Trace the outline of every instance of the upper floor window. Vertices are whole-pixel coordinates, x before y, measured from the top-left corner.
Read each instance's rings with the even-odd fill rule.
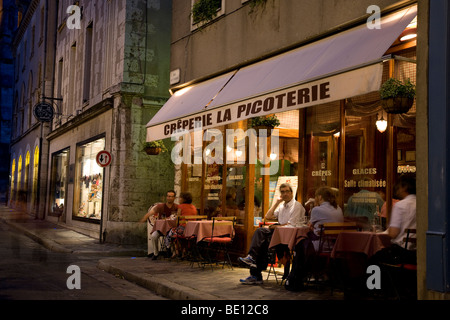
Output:
[[[194,30],[199,27],[217,18],[225,13],[225,0],[192,0],[191,21],[191,29]]]

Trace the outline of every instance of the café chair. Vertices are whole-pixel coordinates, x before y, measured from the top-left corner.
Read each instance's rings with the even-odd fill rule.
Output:
[[[356,222],[334,222],[332,223],[325,223],[320,226],[319,242],[318,249],[314,258],[312,270],[308,282],[310,282],[311,277],[314,277],[315,283],[318,284],[320,279],[328,276],[331,283],[331,290],[333,291],[334,284],[338,276],[331,260],[331,252],[339,234],[343,232],[358,232],[358,227]]]
[[[235,233],[234,229],[237,219],[235,215],[230,217],[212,217],[212,224],[211,237],[208,237],[202,240],[207,246],[209,248],[209,252],[213,252],[216,257],[219,252],[223,254],[222,268],[224,268],[225,264],[228,264],[233,271],[233,266],[229,254],[229,249],[233,242]],[[231,233],[227,235],[221,236],[215,236],[214,232],[218,225],[227,225],[231,226]],[[213,262],[210,255],[208,253],[207,257],[209,262],[205,262],[204,265],[209,264],[212,266]]]
[[[410,262],[406,263],[403,258],[401,263],[394,264],[386,263],[381,263],[381,266],[385,272],[388,276],[389,282],[394,293],[396,298],[400,300],[404,298],[409,298],[416,299],[417,275],[417,264]],[[415,248],[416,242],[416,229],[409,228],[405,229],[406,235],[403,239],[404,243],[405,241],[404,249],[407,249],[412,243]]]
[[[177,228],[181,225],[186,225],[188,221],[195,221],[206,220],[208,216],[204,215],[187,215],[185,216],[178,216],[177,219],[177,223],[176,228]],[[194,244],[193,250],[190,251],[191,256],[194,256],[195,250],[195,240],[196,240],[194,236],[190,237],[185,237],[184,234],[179,234],[175,233],[174,236],[174,242],[186,241],[190,246],[193,242]]]

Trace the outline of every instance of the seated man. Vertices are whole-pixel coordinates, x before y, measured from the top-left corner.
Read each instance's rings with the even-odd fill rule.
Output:
[[[140,221],[141,222],[146,222],[149,217],[153,216],[164,219],[164,218],[168,217],[172,214],[177,214],[178,205],[174,203],[176,195],[175,191],[169,190],[166,194],[166,203],[160,203],[152,207]],[[149,253],[148,257],[155,261],[158,257],[159,252],[158,243],[158,238],[163,235],[158,231],[156,231],[151,234],[151,241],[153,249],[153,253]]]
[[[274,229],[273,227],[269,228],[258,228],[253,235],[251,245],[247,257],[238,259],[249,267],[250,267],[250,275],[248,278],[239,280],[244,284],[262,284],[262,270],[266,270],[268,263],[268,248]],[[289,184],[281,184],[280,189],[281,197],[277,200],[267,213],[264,219],[277,219],[278,221],[277,227],[288,225],[295,226],[300,225],[301,218],[305,216],[305,208],[298,202],[294,198],[293,190]]]
[[[393,206],[390,220],[390,224],[387,230],[383,232],[390,236],[392,245],[377,252],[372,258],[373,263],[376,264],[382,262],[394,264],[399,263],[416,263],[416,252],[415,243],[408,243],[408,248],[404,249],[405,245],[404,239],[406,235],[405,229],[416,229],[416,184],[415,177],[407,175],[402,175],[395,187],[395,191],[396,195],[400,200]]]

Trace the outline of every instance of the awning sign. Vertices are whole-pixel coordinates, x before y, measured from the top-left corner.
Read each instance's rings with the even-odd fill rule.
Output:
[[[147,141],[157,140],[171,137],[172,135],[184,130],[191,132],[195,129],[195,125],[201,124],[203,129],[211,128],[255,117],[292,110],[335,101],[379,90],[381,83],[383,67],[381,63],[350,71],[319,80],[314,81],[287,88],[237,102],[173,120],[147,128]]]

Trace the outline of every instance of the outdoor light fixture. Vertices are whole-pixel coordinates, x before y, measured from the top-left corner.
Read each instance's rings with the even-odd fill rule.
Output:
[[[192,86],[188,87],[187,87],[177,91],[173,94],[176,96],[181,96],[183,95],[191,89],[192,89]]]
[[[386,131],[387,127],[387,122],[388,121],[384,120],[383,115],[382,115],[381,119],[376,121],[376,126],[379,132],[382,133]]]
[[[400,41],[405,41],[413,39],[417,37],[417,28],[413,28],[409,29],[404,30],[400,36]]]

